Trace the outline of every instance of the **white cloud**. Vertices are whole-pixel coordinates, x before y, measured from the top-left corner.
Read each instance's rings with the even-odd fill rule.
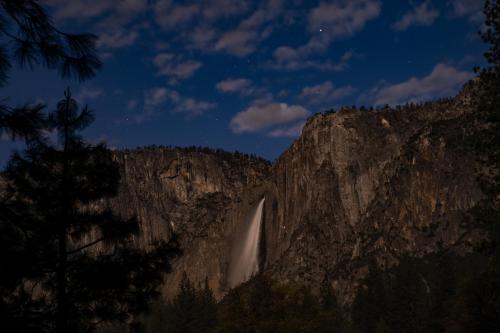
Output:
[[[92,87],[83,87],[76,96],[76,100],[80,103],[85,103],[90,100],[93,100],[103,95],[104,93],[105,92],[101,89]]]
[[[156,2],[154,9],[156,22],[162,29],[169,30],[174,28],[191,22],[200,11],[200,4],[182,5],[176,5],[171,1],[161,0]]]
[[[309,52],[322,51],[335,39],[351,36],[360,31],[365,27],[366,23],[380,15],[381,9],[381,3],[377,0],[337,0],[339,1],[327,2],[323,1],[309,13],[308,20],[308,30],[312,33],[312,37],[308,44],[302,47],[301,53]]]
[[[357,53],[353,50],[349,50],[343,54],[337,62],[333,62],[330,60],[324,61],[303,59],[304,54],[300,54],[297,50],[286,46],[276,48],[273,55],[274,59],[274,62],[270,63],[269,67],[276,70],[300,70],[310,68],[326,71],[340,72],[349,68],[349,63],[352,59],[363,58],[362,54]]]
[[[189,4],[180,4],[170,0],[157,0],[153,8],[157,24],[164,30],[174,30],[178,29],[180,25],[186,25],[196,23],[201,23],[201,25],[207,25],[220,18],[226,18],[240,15],[246,12],[249,6],[249,2],[245,0],[233,1],[235,0],[215,0],[195,1]]]
[[[339,62],[335,63],[328,61],[324,62],[310,59],[313,54],[324,52],[334,40],[351,36],[364,29],[366,24],[380,15],[381,9],[381,4],[379,0],[340,0],[331,2],[321,1],[319,5],[311,10],[308,16],[308,29],[311,35],[310,40],[305,44],[296,48],[288,46],[282,46],[276,49],[273,54],[275,62],[271,66],[271,68],[293,70],[308,68],[313,68],[321,70],[336,71],[347,69],[348,61],[356,55],[351,49],[343,55]]]
[[[297,105],[289,105],[285,103],[271,103],[269,104],[255,104],[236,114],[231,121],[230,126],[233,132],[237,133],[252,132],[257,132],[278,125],[285,125],[295,121],[303,119],[310,115],[310,112],[301,106]]]
[[[353,93],[355,89],[349,85],[347,86],[335,88],[330,80],[325,82],[314,86],[308,86],[303,88],[299,97],[303,98],[308,100],[310,104],[320,104],[329,103],[349,96]]]
[[[153,107],[158,106],[166,102],[168,99],[172,99],[176,94],[172,95],[174,93],[173,92],[166,88],[161,87],[163,88],[155,88],[145,91],[144,103],[147,108],[147,106],[151,106]]]
[[[199,101],[195,99],[188,97],[182,97],[175,105],[174,112],[184,113],[190,116],[197,116],[202,114],[211,109],[213,109],[216,105],[212,103],[204,101]]]
[[[223,50],[231,54],[241,57],[243,57],[251,53],[256,49],[256,45],[258,34],[256,31],[247,30],[243,29],[237,29],[224,33],[223,35],[217,42],[215,46],[215,50]]]
[[[85,19],[107,16],[105,21],[114,22],[126,23],[134,16],[145,11],[148,7],[148,0],[70,0],[41,0],[42,4],[46,5],[52,8],[54,18],[60,20]]]
[[[200,115],[209,110],[215,107],[214,103],[204,101],[200,101],[190,97],[183,96],[177,91],[162,87],[155,88],[145,91],[144,96],[144,113],[147,115],[151,115],[155,109],[167,103],[171,103],[173,112],[185,113],[188,117]]]
[[[215,45],[215,50],[220,51],[224,51],[237,56],[242,57],[254,52],[259,42],[260,42],[268,37],[270,33],[270,28],[265,25],[281,14],[283,10],[283,0],[267,0],[264,5],[260,6],[254,13],[240,23],[236,29],[226,31],[217,41]]]
[[[406,81],[401,83],[378,88],[373,92],[374,96],[374,104],[379,105],[389,104],[391,105],[400,104],[411,101],[415,102],[453,94],[457,88],[475,75],[471,72],[467,71],[460,71],[450,65],[444,64],[437,64],[430,74],[422,78],[417,78],[413,77]]]
[[[197,28],[191,29],[187,33],[187,38],[189,41],[189,47],[206,51],[210,51],[214,49],[214,41],[217,37],[218,33],[216,29],[209,26],[198,26]]]
[[[216,28],[216,24],[217,20],[237,17],[246,13],[250,7],[250,1],[246,0],[216,0],[194,1],[188,4],[182,4],[169,0],[157,0],[153,6],[153,12],[156,22],[163,31],[175,32],[178,37],[182,38],[189,48],[194,48],[206,51],[214,51],[216,43],[221,37],[223,33]]]
[[[236,79],[232,79],[231,78],[221,81],[216,84],[216,88],[219,92],[224,93],[238,93],[244,96],[248,96],[252,94],[255,90],[251,81],[247,79],[242,78]]]
[[[137,40],[144,25],[130,24],[148,9],[148,0],[42,0],[42,3],[49,6],[55,19],[61,21],[66,21],[83,20],[87,27],[87,31],[96,32],[99,38],[97,41],[97,47],[108,49],[123,48],[133,45]],[[109,57],[113,54],[109,53],[103,53]]]
[[[177,56],[173,54],[169,53],[160,53],[153,59],[153,63],[158,69],[157,74],[167,76],[173,77],[176,79],[186,79],[194,75],[197,70],[202,67],[202,63],[200,61],[188,60],[183,60],[181,56]]]
[[[402,31],[405,30],[411,26],[429,26],[433,24],[436,19],[439,15],[439,11],[431,6],[430,1],[428,0],[419,5],[414,7],[409,11],[399,20],[393,24],[393,28],[398,31]]]

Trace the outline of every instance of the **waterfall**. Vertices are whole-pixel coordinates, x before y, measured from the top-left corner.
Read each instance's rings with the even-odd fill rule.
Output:
[[[243,226],[243,229],[233,246],[229,274],[228,281],[231,288],[250,279],[259,269],[259,243],[261,231],[261,227],[263,208],[265,198],[262,198],[255,210],[253,215],[249,221],[250,223]]]

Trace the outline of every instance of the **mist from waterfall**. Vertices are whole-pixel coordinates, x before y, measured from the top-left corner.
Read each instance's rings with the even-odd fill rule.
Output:
[[[265,198],[262,198],[255,210],[253,215],[249,221],[249,224],[244,225],[242,232],[238,236],[233,246],[228,279],[229,286],[233,287],[246,281],[259,271],[259,244],[261,232],[261,228],[263,209]]]

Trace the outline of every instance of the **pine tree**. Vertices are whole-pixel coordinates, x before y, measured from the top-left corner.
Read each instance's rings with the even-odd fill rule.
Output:
[[[198,320],[197,328],[197,332],[202,333],[208,333],[212,331],[217,325],[217,303],[212,291],[209,286],[208,278],[206,278],[203,287],[200,287],[198,291],[198,299],[197,322]]]
[[[169,270],[168,260],[177,254],[175,241],[159,244],[157,248],[148,252],[130,247],[130,238],[138,232],[138,224],[135,218],[123,220],[108,209],[101,208],[103,200],[116,195],[119,179],[119,172],[110,152],[103,144],[93,145],[85,143],[79,133],[93,121],[93,113],[86,107],[81,110],[67,89],[64,99],[59,102],[56,110],[49,115],[47,121],[49,128],[57,133],[59,143],[53,143],[47,138],[30,140],[24,153],[14,155],[8,165],[5,174],[9,194],[4,205],[5,217],[1,226],[16,237],[13,245],[26,262],[1,262],[10,278],[10,288],[3,289],[4,296],[15,287],[16,293],[2,305],[7,312],[6,316],[21,324],[20,332],[33,330],[64,332],[84,330],[90,330],[98,323],[116,320],[126,321],[135,313],[145,308],[152,297],[157,296],[163,273]]]
[[[500,327],[500,200],[500,0],[487,0],[484,7],[485,21],[485,30],[480,33],[482,39],[489,47],[485,55],[488,64],[484,67],[475,69],[479,76],[477,92],[474,97],[477,104],[477,114],[482,118],[486,125],[481,127],[473,139],[479,159],[480,167],[478,171],[478,176],[481,188],[485,196],[473,211],[476,222],[488,231],[489,239],[480,246],[480,252],[488,257],[488,265],[465,283],[456,302],[468,315],[460,317],[460,313],[455,313],[456,321],[463,323],[467,331],[475,332],[486,331],[497,331]]]
[[[486,196],[476,207],[473,212],[477,222],[488,229],[491,238],[489,244],[484,244],[482,251],[493,253],[500,251],[500,131],[500,0],[487,0],[484,11],[486,19],[485,24],[486,30],[480,34],[484,42],[489,45],[489,50],[484,54],[489,66],[481,68],[476,68],[479,78],[478,88],[474,97],[477,104],[477,115],[483,119],[486,124],[473,138],[474,143],[479,160],[480,167],[478,171],[478,177],[482,191]]]
[[[0,87],[8,83],[9,73],[13,62],[17,62],[20,67],[32,69],[37,66],[58,70],[64,78],[75,77],[81,81],[93,77],[97,70],[101,67],[101,63],[96,54],[95,48],[96,36],[91,34],[74,34],[63,32],[55,27],[42,6],[35,0],[0,0],[0,35],[4,43],[0,45]],[[23,139],[39,136],[43,125],[43,104],[28,105],[15,108],[2,104],[0,108],[0,130],[4,130],[15,138],[19,137]]]
[[[170,305],[170,311],[168,323],[168,332],[177,333],[195,333],[196,331],[195,327],[197,302],[197,292],[193,284],[189,279],[186,273],[184,272],[179,285],[179,292],[172,301]]]

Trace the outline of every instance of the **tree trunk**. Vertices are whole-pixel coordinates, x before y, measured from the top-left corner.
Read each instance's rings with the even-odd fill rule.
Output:
[[[67,264],[66,241],[66,231],[63,224],[62,226],[61,224],[58,239],[59,244],[58,251],[58,267],[56,272],[57,276],[57,292],[56,296],[57,302],[56,325],[56,333],[67,333],[67,325],[68,311],[66,278]],[[63,220],[62,224],[65,222]]]

